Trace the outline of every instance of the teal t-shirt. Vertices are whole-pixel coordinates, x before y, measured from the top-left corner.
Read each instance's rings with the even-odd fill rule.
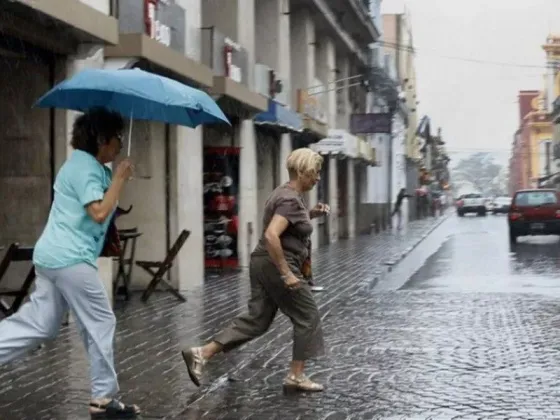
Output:
[[[86,152],[75,150],[61,168],[56,177],[54,188],[54,199],[46,226],[34,249],[33,261],[36,266],[52,269],[63,268],[82,263],[87,263],[97,268],[97,259],[102,251],[106,234],[112,215],[102,223],[95,222],[87,213],[86,206],[91,203],[103,199],[105,191],[109,188],[112,178],[111,170],[97,161],[93,156]]]

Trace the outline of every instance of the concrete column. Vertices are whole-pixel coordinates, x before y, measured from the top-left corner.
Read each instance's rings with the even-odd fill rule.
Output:
[[[237,40],[241,46],[247,50],[248,56],[248,80],[247,84],[249,88],[254,89],[255,42],[255,0],[237,0],[238,4],[237,15],[237,25],[238,35]],[[224,2],[219,2],[221,8]]]
[[[337,90],[336,95],[337,99],[336,108],[337,113],[336,128],[349,130],[349,116],[351,112],[351,107],[349,99],[349,84],[355,81],[357,79],[348,80],[348,77],[353,76],[350,73],[349,61],[347,56],[339,55],[337,54],[336,59],[338,72],[335,78],[341,81],[337,83]]]
[[[280,141],[280,151],[278,159],[279,159],[278,167],[279,169],[279,179],[281,185],[289,181],[289,175],[286,168],[286,162],[289,155],[292,151],[292,139],[290,134],[282,134]]]
[[[203,142],[202,135],[203,131],[201,126],[194,129],[176,125],[171,132],[171,157],[170,168],[172,184],[170,206],[171,220],[170,233],[171,245],[176,240],[180,232],[185,229],[191,232],[175,261],[178,289],[184,291],[203,284],[204,280],[204,235],[203,228],[204,224],[203,205]]]
[[[202,9],[201,0],[177,0],[177,4],[178,4],[185,9],[185,24],[186,28],[185,33],[185,54],[189,57],[197,61],[200,61],[201,51],[201,38],[202,16]]]
[[[338,241],[338,221],[339,217],[338,212],[339,212],[338,199],[338,187],[337,160],[336,156],[329,155],[329,172],[327,176],[329,176],[329,180],[328,203],[331,207],[331,211],[328,217],[328,226],[330,241],[330,243],[334,243]]]
[[[239,222],[238,245],[238,252],[240,260],[240,265],[244,267],[248,266],[250,254],[258,241],[258,199],[256,140],[256,134],[254,125],[252,120],[245,120],[237,127],[235,135],[238,138],[237,143],[241,145],[240,168],[239,203]]]
[[[286,14],[286,11],[289,7],[289,3],[284,0],[275,0],[279,6],[278,14],[280,19],[278,30],[277,48],[278,54],[278,63],[276,67],[279,76],[284,83],[284,90],[287,94],[282,96],[288,99],[288,106],[292,107],[288,96],[292,93],[291,68],[291,53],[290,14]]]
[[[356,191],[355,168],[355,163],[354,159],[348,158],[347,161],[347,209],[348,237],[351,238],[355,237],[356,229],[356,220],[357,216],[356,201]]]
[[[316,67],[317,76],[325,86],[332,86],[337,77],[336,71],[336,62],[335,47],[333,42],[329,37],[324,37],[319,40],[318,39],[319,45],[317,53],[317,69]],[[333,89],[327,89],[327,92],[318,96],[326,95],[326,99],[322,102],[326,107],[323,111],[325,112],[328,120],[328,124],[331,128],[336,126],[336,98],[337,92]]]
[[[290,32],[291,70],[292,98],[291,104],[294,108],[297,104],[297,89],[307,89],[314,84],[315,72],[315,25],[307,9],[296,14],[290,15]]]

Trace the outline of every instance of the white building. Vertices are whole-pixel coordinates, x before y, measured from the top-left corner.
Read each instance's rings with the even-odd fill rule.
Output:
[[[0,146],[13,154],[0,164],[0,191],[11,200],[0,212],[5,221],[0,230],[0,244],[16,242],[32,245],[42,230],[50,205],[52,183],[57,170],[71,151],[68,145],[75,112],[32,108],[34,101],[54,84],[86,68],[143,68],[210,92],[232,122],[232,126],[207,126],[194,129],[149,122],[134,121],[132,151],[138,172],[120,199],[122,207],[134,206],[132,212],[119,220],[119,227],[136,227],[144,234],[137,240],[136,259],[160,261],[183,228],[192,232],[174,265],[171,282],[181,291],[203,283],[208,265],[245,266],[261,232],[261,212],[266,196],[288,177],[283,164],[293,148],[316,143],[329,136],[329,129],[342,130],[354,145],[343,145],[342,158],[328,153],[321,187],[308,195],[310,206],[320,199],[331,204],[332,211],[329,219],[316,221],[314,247],[356,234],[356,213],[365,190],[365,168],[373,159],[372,150],[349,132],[350,114],[365,111],[367,93],[359,79],[368,64],[367,45],[379,38],[379,26],[372,22],[364,2],[355,0],[159,0],[65,0],[38,2],[14,0],[0,17],[6,35],[0,41],[0,54],[7,65],[2,66],[0,83],[11,106],[0,107],[4,123],[0,131]],[[226,251],[214,249],[208,238],[213,222],[223,206],[235,239]],[[133,287],[145,287],[149,277],[134,269]],[[108,283],[112,277],[111,264],[102,263],[103,271]],[[215,165],[227,165],[220,179],[214,179]],[[32,21],[34,30],[26,30]]]

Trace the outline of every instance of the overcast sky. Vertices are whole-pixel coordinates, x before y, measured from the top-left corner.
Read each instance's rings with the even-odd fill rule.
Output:
[[[492,151],[503,164],[509,157],[511,140],[519,122],[517,96],[519,90],[544,89],[545,54],[541,47],[549,33],[560,34],[560,0],[382,0],[383,13],[401,12],[405,4],[411,16],[413,34],[416,51],[417,88],[420,102],[419,111],[421,115],[429,114],[435,127],[442,126],[445,141],[454,161],[476,151]],[[506,63],[510,65],[496,65],[488,62]],[[482,61],[486,63],[473,62],[468,60]]]

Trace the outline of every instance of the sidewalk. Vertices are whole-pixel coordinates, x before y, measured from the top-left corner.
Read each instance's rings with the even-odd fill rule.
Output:
[[[187,293],[188,303],[180,304],[169,294],[155,294],[147,305],[136,299],[125,308],[117,310],[118,321],[115,353],[124,400],[139,403],[145,412],[144,419],[248,418],[248,414],[236,401],[240,395],[263,399],[257,406],[267,410],[250,413],[258,418],[271,418],[293,404],[280,395],[281,381],[290,352],[291,329],[286,317],[279,316],[267,334],[225,357],[220,356],[208,366],[205,385],[198,390],[190,381],[179,352],[182,344],[196,344],[209,339],[234,316],[245,311],[249,290],[245,273],[208,279],[204,286]],[[64,328],[57,340],[25,359],[0,369],[0,419],[73,419],[89,418],[85,404],[89,397],[88,364],[78,334],[71,329]],[[359,287],[373,288],[381,276],[408,253],[446,217],[412,222],[406,231],[398,233],[385,232],[374,236],[363,236],[321,248],[314,254],[313,261],[316,283],[326,287],[326,291],[316,295],[323,318],[336,315],[336,302],[342,301]],[[313,403],[301,401],[301,413],[317,411]]]

